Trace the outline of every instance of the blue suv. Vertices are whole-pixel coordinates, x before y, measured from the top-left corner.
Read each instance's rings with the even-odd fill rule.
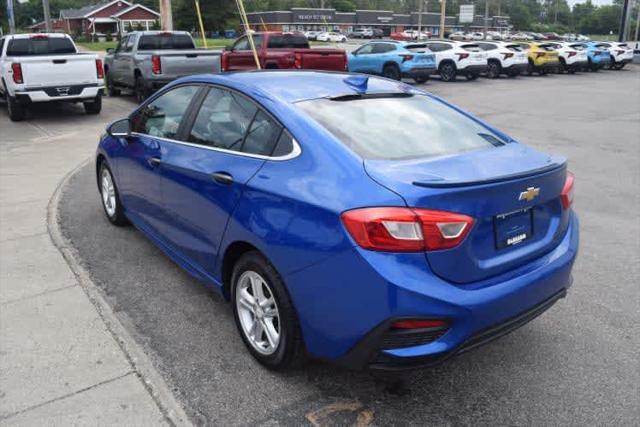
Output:
[[[405,43],[385,40],[385,41],[367,43],[348,56],[348,71],[380,75],[395,80],[400,80],[403,76],[412,78],[418,83],[423,83],[427,81],[430,75],[436,71],[435,55],[429,51],[425,44],[419,43]]]

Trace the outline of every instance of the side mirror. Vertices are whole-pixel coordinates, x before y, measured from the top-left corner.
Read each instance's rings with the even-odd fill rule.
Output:
[[[224,50],[228,52],[232,52],[233,51],[233,47],[230,45],[226,45],[224,48]]]
[[[115,51],[115,49],[113,48],[107,48],[106,51],[108,54],[113,54]]]
[[[129,137],[131,132],[130,127],[130,120],[127,118],[122,119],[112,122],[107,128],[107,134],[113,137],[124,138]]]

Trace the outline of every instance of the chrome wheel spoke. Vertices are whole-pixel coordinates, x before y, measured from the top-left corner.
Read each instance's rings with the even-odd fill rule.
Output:
[[[280,340],[280,321],[277,303],[272,290],[267,282],[259,273],[250,270],[244,272],[239,278],[236,286],[235,299],[236,308],[242,331],[246,339],[255,350],[264,355],[269,355],[277,350]]]
[[[279,334],[276,330],[271,320],[269,319],[264,319],[264,331],[270,347],[274,349],[274,351],[277,346],[279,341]]]

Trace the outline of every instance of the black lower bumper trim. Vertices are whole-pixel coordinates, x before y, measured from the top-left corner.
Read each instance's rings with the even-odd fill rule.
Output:
[[[457,73],[462,75],[473,74],[478,74],[485,73],[487,70],[487,65],[470,65],[466,67],[461,69],[458,69]]]
[[[446,353],[409,358],[395,357],[380,351],[380,340],[392,321],[387,321],[375,328],[360,341],[356,346],[336,363],[352,369],[361,369],[368,368],[378,370],[403,370],[430,367],[441,363],[455,355],[469,351],[505,335],[519,328],[532,320],[550,308],[560,299],[566,296],[567,290],[564,288],[555,294],[532,308],[499,324],[479,332],[469,338],[455,349]]]

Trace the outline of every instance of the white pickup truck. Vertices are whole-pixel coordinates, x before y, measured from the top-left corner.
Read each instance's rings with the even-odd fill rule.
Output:
[[[27,106],[32,103],[58,101],[83,103],[87,114],[98,114],[101,110],[101,99],[104,88],[104,73],[102,61],[97,55],[80,53],[69,35],[53,33],[49,34],[41,33],[39,34],[26,34],[8,35],[0,39],[0,97],[6,100],[9,116],[12,121],[24,120]]]

